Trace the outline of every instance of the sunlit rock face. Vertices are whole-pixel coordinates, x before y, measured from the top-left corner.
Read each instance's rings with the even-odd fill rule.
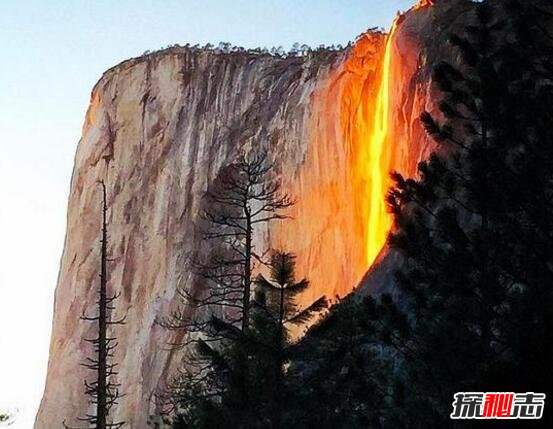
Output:
[[[58,283],[46,389],[34,428],[41,429],[59,428],[64,418],[69,424],[88,411],[82,388],[88,372],[78,364],[92,351],[82,339],[94,336],[94,326],[78,319],[85,311],[93,311],[98,278],[101,198],[98,180],[107,182],[111,287],[122,293],[117,305],[120,314],[127,314],[126,325],[115,328],[120,342],[115,359],[120,365],[119,379],[125,394],[113,418],[127,421],[132,428],[144,428],[153,408],[151,397],[178,362],[178,354],[164,350],[170,335],[154,323],[156,316],[166,314],[176,299],[176,288],[190,286],[190,255],[207,245],[195,228],[202,196],[217,172],[241,150],[267,149],[285,190],[299,201],[289,212],[293,219],[256,232],[257,249],[281,248],[298,254],[298,275],[310,278],[313,287],[302,299],[305,303],[318,296],[343,296],[353,291],[378,256],[391,222],[383,204],[390,169],[413,175],[417,165],[433,148],[416,119],[423,109],[432,109],[429,79],[430,65],[422,45],[436,27],[433,6],[425,4],[398,20],[390,39],[379,33],[362,35],[353,47],[342,52],[316,52],[304,57],[275,58],[270,56],[175,48],[122,63],[105,73],[93,91],[76,157],[69,200],[66,239]],[[375,138],[375,125],[379,122],[382,136]]]
[[[397,171],[407,176],[416,176],[417,165],[435,149],[435,145],[427,136],[419,120],[420,114],[425,110],[435,113],[430,80],[431,70],[423,41],[429,39],[436,26],[433,6],[423,1],[412,11],[397,18],[388,37],[377,33],[368,33],[360,36],[341,64],[333,69],[328,78],[319,83],[313,97],[313,111],[310,121],[306,159],[295,176],[285,176],[285,187],[300,199],[291,211],[294,221],[282,224],[276,228],[278,246],[292,250],[298,254],[298,273],[309,278],[314,286],[302,298],[305,303],[311,302],[323,293],[330,298],[345,296],[355,288],[370,268],[383,257],[386,251],[382,252],[392,220],[385,203],[386,194],[390,184],[389,171]]]
[[[314,96],[317,87],[346,56],[342,53],[323,53],[301,58],[279,59],[242,53],[226,54],[177,48],[121,64],[106,73],[94,89],[77,152],[69,199],[67,233],[56,294],[55,311],[46,389],[36,424],[36,428],[60,427],[64,418],[69,424],[88,410],[83,395],[83,381],[88,372],[78,364],[91,353],[87,344],[80,339],[94,336],[93,325],[78,319],[84,311],[93,311],[99,266],[100,214],[101,198],[98,180],[104,180],[108,186],[109,223],[110,285],[122,293],[117,306],[127,317],[126,325],[116,328],[119,344],[115,360],[120,364],[120,377],[125,394],[114,417],[127,421],[134,428],[146,427],[151,395],[170,367],[171,354],[164,350],[170,337],[154,323],[155,316],[167,313],[177,287],[186,286],[189,273],[188,258],[195,249],[206,244],[196,233],[195,224],[201,197],[222,166],[230,162],[239,149],[269,148],[280,173],[284,164],[289,175],[298,174],[308,148]],[[257,239],[257,246],[267,246],[269,233],[263,230]]]

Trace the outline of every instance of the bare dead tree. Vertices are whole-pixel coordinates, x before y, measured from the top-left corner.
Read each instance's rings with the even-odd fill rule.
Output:
[[[210,244],[209,254],[207,258],[198,258],[192,262],[193,270],[196,275],[196,282],[191,289],[186,285],[178,290],[184,305],[167,318],[157,321],[166,328],[191,333],[207,333],[212,323],[212,316],[218,316],[242,331],[247,333],[250,323],[250,309],[252,294],[252,273],[256,265],[265,263],[262,254],[258,253],[253,242],[254,231],[262,224],[275,220],[282,220],[288,217],[282,212],[295,203],[288,195],[281,193],[280,182],[271,177],[272,167],[268,161],[266,151],[251,155],[240,155],[236,162],[223,169],[218,177],[205,195],[205,207],[202,213],[202,238]],[[207,317],[199,321],[197,315],[200,308]]]
[[[168,394],[159,394],[163,402],[172,401],[172,405],[186,403],[180,393],[190,398],[193,391],[195,397],[217,396],[221,389],[219,373],[213,371],[213,363],[220,354],[219,364],[225,365],[224,352],[225,345],[248,338],[254,278],[253,273],[259,264],[265,264],[264,253],[259,253],[253,241],[255,231],[268,222],[287,219],[283,211],[295,203],[288,195],[281,193],[280,182],[274,178],[273,166],[269,163],[266,151],[250,155],[240,155],[235,162],[223,169],[206,193],[202,213],[201,237],[209,244],[207,254],[193,257],[192,268],[195,277],[193,285],[187,284],[177,289],[183,304],[167,317],[159,319],[158,323],[166,328],[186,335],[173,342],[172,347],[196,346],[187,349],[183,370],[173,381]],[[245,379],[248,371],[246,367],[243,371]]]
[[[124,324],[126,317],[113,321],[111,316],[115,308],[114,302],[118,299],[120,293],[108,294],[108,236],[106,187],[104,181],[100,182],[102,189],[102,230],[100,268],[97,307],[97,315],[93,316],[82,315],[80,319],[97,324],[97,337],[90,339],[83,339],[94,346],[94,357],[88,357],[81,365],[94,372],[96,378],[92,381],[84,380],[86,395],[90,398],[89,402],[94,406],[95,413],[86,415],[77,419],[87,425],[81,429],[118,429],[124,426],[126,422],[114,422],[109,419],[110,412],[122,396],[120,390],[120,383],[114,380],[118,374],[116,368],[118,364],[113,362],[114,352],[118,344],[115,336],[109,332],[111,326]],[[82,428],[69,426],[64,422],[64,427],[70,429],[80,429]]]

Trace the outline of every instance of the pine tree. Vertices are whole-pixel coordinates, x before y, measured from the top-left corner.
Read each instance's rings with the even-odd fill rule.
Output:
[[[283,416],[291,404],[290,398],[294,395],[287,392],[285,367],[290,361],[290,355],[295,345],[291,338],[290,331],[291,326],[303,326],[328,306],[325,296],[321,297],[305,308],[298,307],[296,297],[310,285],[305,278],[296,283],[295,276],[295,256],[289,253],[278,251],[272,255],[270,265],[270,275],[269,279],[260,274],[256,281],[257,287],[255,303],[255,312],[254,333],[252,338],[249,342],[253,350],[257,383],[263,388],[260,394],[262,414],[268,416],[271,428],[275,429],[294,426],[289,422],[283,422]]]
[[[190,289],[190,284],[178,289],[185,306],[171,314],[169,318],[161,318],[160,323],[169,329],[191,333],[207,331],[213,315],[226,320],[246,333],[250,323],[250,306],[253,280],[252,273],[255,267],[263,261],[263,255],[258,252],[253,242],[254,231],[264,224],[276,220],[282,220],[288,218],[282,212],[294,203],[287,194],[281,195],[279,181],[270,177],[273,173],[265,151],[254,155],[240,155],[235,162],[223,169],[205,195],[202,216],[201,237],[209,244],[208,255],[196,255],[192,263],[197,279]],[[188,314],[187,308],[205,309],[206,317],[202,321],[198,320],[196,310],[193,319]]]
[[[114,352],[117,346],[117,338],[109,331],[111,326],[123,324],[125,317],[118,320],[112,320],[112,314],[115,309],[114,303],[120,295],[120,293],[109,294],[108,287],[109,278],[108,269],[108,248],[107,197],[105,184],[101,181],[102,193],[102,229],[100,267],[97,307],[97,315],[93,316],[82,315],[81,319],[87,321],[95,323],[97,335],[94,339],[85,339],[85,341],[93,345],[95,354],[92,358],[88,357],[82,365],[94,373],[94,381],[85,380],[85,392],[94,408],[94,413],[77,419],[88,424],[87,427],[97,429],[118,429],[124,426],[126,422],[114,422],[110,420],[109,414],[122,396],[119,389],[121,385],[114,380],[118,374],[116,370],[117,364],[113,362]],[[64,427],[73,429],[64,422]]]
[[[440,122],[427,113],[421,117],[427,131],[440,145],[440,152],[419,166],[420,179],[406,179],[394,173],[395,186],[390,193],[389,202],[395,218],[395,230],[389,242],[405,256],[406,264],[397,276],[406,304],[410,327],[401,338],[389,338],[388,345],[400,351],[403,371],[397,375],[402,390],[396,401],[397,413],[387,420],[394,427],[423,427],[459,424],[448,420],[453,394],[460,391],[528,391],[545,392],[552,384],[552,373],[548,363],[553,357],[551,342],[552,315],[553,247],[552,201],[553,179],[551,114],[543,107],[552,101],[553,75],[544,64],[551,46],[543,32],[530,34],[531,27],[550,28],[551,16],[550,9],[537,16],[530,27],[521,26],[519,17],[500,2],[475,3],[476,24],[467,26],[463,36],[455,35],[450,40],[460,54],[461,64],[442,63],[435,69],[434,78],[443,96],[439,106],[445,120]],[[550,48],[543,52],[534,51],[538,42]]]
[[[217,348],[208,346],[204,343],[199,343],[199,353],[204,359],[206,370],[203,374],[203,383],[199,384],[196,377],[185,377],[181,388],[185,395],[186,412],[181,413],[174,424],[173,428],[201,428],[228,427],[249,429],[262,428],[282,428],[294,426],[290,411],[298,394],[289,382],[286,369],[297,346],[290,337],[291,326],[304,325],[327,306],[326,298],[321,297],[306,308],[298,308],[294,298],[310,285],[306,279],[296,282],[294,274],[294,255],[282,252],[274,252],[268,265],[270,273],[269,279],[260,274],[256,280],[256,293],[252,308],[252,327],[247,333],[230,328],[225,324],[218,325],[218,329],[228,330],[227,341]],[[248,384],[244,384],[244,356],[248,359]],[[244,388],[248,388],[248,400],[244,401]]]
[[[380,420],[390,407],[391,395],[388,384],[391,376],[391,359],[385,353],[382,346],[383,339],[377,333],[393,313],[384,308],[371,297],[363,297],[351,295],[331,308],[327,317],[310,329],[298,345],[293,356],[288,375],[289,389],[294,394],[287,409],[288,419],[296,423],[292,427],[329,429],[340,428],[355,428],[372,429],[381,428]],[[396,315],[401,318],[402,313]],[[399,325],[399,321],[393,324]]]
[[[264,263],[263,254],[258,253],[253,240],[254,232],[262,225],[272,221],[286,219],[283,211],[294,203],[289,196],[281,193],[279,181],[272,178],[274,174],[266,152],[251,155],[240,155],[236,161],[222,170],[219,176],[209,188],[204,201],[202,237],[209,245],[208,255],[196,255],[192,263],[195,276],[194,284],[188,284],[178,290],[184,304],[168,317],[158,320],[161,325],[185,337],[173,345],[191,350],[184,359],[182,373],[177,375],[166,393],[159,395],[162,402],[168,402],[171,407],[189,407],[191,411],[180,412],[180,420],[197,421],[199,410],[214,406],[213,397],[219,400],[232,384],[234,392],[240,391],[233,400],[238,402],[233,406],[242,412],[242,421],[247,422],[249,418],[247,404],[250,397],[249,350],[234,345],[247,337],[251,323],[251,305],[254,279],[252,274],[256,267]],[[226,376],[218,372],[214,360],[225,366]],[[213,411],[209,417],[212,422],[216,415]]]
[[[404,258],[404,265],[397,273],[398,299],[385,295],[378,300],[351,297],[332,309],[328,318],[309,332],[303,343],[303,356],[294,358],[291,366],[297,391],[296,409],[291,408],[298,427],[345,428],[395,428],[473,427],[472,422],[449,420],[454,393],[461,391],[530,391],[548,393],[553,380],[550,362],[553,357],[553,289],[553,137],[552,116],[548,107],[553,103],[553,10],[549,2],[508,0],[472,3],[472,21],[462,33],[451,36],[455,62],[439,64],[432,79],[442,94],[440,120],[426,113],[421,118],[429,134],[439,143],[439,150],[419,166],[419,178],[405,178],[394,172],[395,185],[387,198],[396,223],[388,241]],[[546,414],[536,425],[551,428],[551,416]],[[519,422],[500,421],[503,428]]]

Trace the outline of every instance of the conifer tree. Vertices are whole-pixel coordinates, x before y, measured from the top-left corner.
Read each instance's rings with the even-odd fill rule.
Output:
[[[394,173],[395,187],[390,191],[389,202],[395,218],[395,228],[389,243],[405,257],[405,266],[396,274],[401,293],[398,303],[385,295],[378,301],[351,297],[333,309],[329,318],[310,331],[302,343],[303,356],[294,358],[291,367],[297,394],[293,402],[298,406],[287,408],[299,427],[397,428],[418,427],[469,427],[471,423],[450,421],[452,394],[461,391],[531,391],[547,393],[552,383],[552,306],[553,204],[553,134],[549,106],[553,102],[552,9],[548,2],[511,0],[502,2],[488,1],[473,4],[474,20],[461,34],[451,36],[457,62],[439,64],[433,77],[443,96],[439,104],[443,120],[425,114],[421,117],[428,132],[439,144],[439,152],[420,165],[420,178],[410,180]],[[538,424],[549,428],[552,419],[546,414]]]
[[[102,190],[102,229],[99,282],[96,305],[97,309],[97,314],[93,316],[82,315],[80,319],[96,324],[96,338],[83,339],[94,347],[94,357],[86,357],[86,361],[81,364],[94,373],[94,380],[84,380],[85,393],[90,399],[90,403],[95,411],[77,419],[87,425],[85,428],[98,429],[118,429],[124,426],[126,422],[114,422],[109,417],[110,413],[121,397],[120,384],[115,380],[118,374],[116,368],[117,364],[113,362],[114,352],[117,346],[117,339],[111,331],[110,327],[124,323],[124,317],[118,320],[112,320],[112,314],[115,309],[114,303],[121,293],[110,294],[108,286],[109,281],[108,264],[108,242],[107,203],[106,187],[104,182],[100,182]],[[64,422],[64,427],[72,429],[77,427],[69,426]]]
[[[202,216],[201,235],[206,242],[207,254],[196,255],[192,263],[195,278],[193,283],[178,289],[184,304],[169,316],[158,321],[163,326],[185,337],[174,342],[175,347],[187,347],[189,351],[183,362],[183,372],[177,375],[166,392],[159,395],[162,402],[168,402],[171,407],[201,403],[212,405],[211,398],[219,398],[233,385],[234,392],[240,391],[234,398],[236,409],[242,410],[242,420],[247,421],[248,409],[245,405],[251,396],[251,378],[249,372],[249,349],[242,347],[234,347],[238,341],[243,341],[248,335],[251,325],[251,303],[253,295],[254,271],[257,266],[265,263],[263,255],[256,249],[253,238],[255,230],[270,221],[287,219],[283,211],[294,203],[289,196],[281,193],[279,181],[274,179],[273,166],[269,163],[266,151],[248,155],[240,155],[235,162],[223,169],[206,194]],[[233,376],[224,381],[213,360],[218,361]],[[231,364],[222,356],[233,357]],[[193,406],[196,411],[203,407]],[[181,420],[185,417],[186,413],[182,413]]]
[[[181,386],[183,394],[183,403],[187,405],[174,424],[173,428],[204,428],[221,427],[246,428],[282,428],[294,426],[290,410],[297,395],[289,383],[286,368],[296,347],[290,335],[291,327],[305,324],[327,306],[326,297],[321,297],[305,308],[299,308],[294,299],[310,285],[307,280],[296,281],[294,255],[283,252],[274,252],[268,265],[270,274],[269,279],[260,274],[256,280],[256,293],[252,305],[252,327],[247,333],[237,330],[233,331],[234,337],[217,348],[200,346],[200,352],[209,368],[205,373],[201,387],[197,380],[190,377],[186,378]],[[250,363],[248,369],[249,381],[247,386],[249,393],[247,403],[244,398],[243,361],[245,355]],[[207,384],[216,395],[210,395],[205,389]],[[228,329],[227,325],[220,329]],[[230,331],[227,338],[231,338]]]
[[[328,306],[325,296],[321,297],[305,308],[300,308],[296,303],[297,296],[310,285],[305,278],[296,283],[295,276],[295,256],[289,253],[278,251],[272,255],[270,263],[270,275],[269,279],[260,274],[256,281],[257,287],[255,305],[254,333],[251,342],[256,370],[255,376],[262,389],[259,396],[263,404],[260,408],[265,411],[261,413],[270,423],[270,427],[274,429],[285,427],[291,427],[291,422],[283,422],[283,416],[291,404],[290,399],[294,395],[287,391],[285,366],[290,362],[290,354],[295,346],[290,334],[291,326],[303,326]]]
[[[238,156],[236,161],[223,169],[205,195],[202,214],[201,237],[206,243],[207,255],[195,255],[192,266],[196,279],[193,285],[187,284],[180,288],[179,292],[184,305],[167,318],[161,318],[160,323],[167,328],[178,331],[185,330],[188,334],[208,331],[213,316],[228,322],[246,333],[250,324],[250,304],[252,296],[253,271],[257,265],[263,262],[263,256],[255,247],[253,240],[254,233],[262,225],[275,220],[282,220],[287,218],[283,211],[295,203],[287,194],[281,194],[279,181],[271,177],[273,173],[265,151],[255,154]],[[198,312],[203,312],[205,316],[202,320],[198,319]],[[192,319],[189,315],[191,308],[195,310]]]
[[[292,362],[300,390],[300,410],[308,415],[305,427],[392,428],[473,427],[470,421],[454,421],[449,418],[454,393],[464,391],[549,392],[553,377],[549,362],[553,359],[553,288],[553,145],[552,115],[547,107],[553,102],[552,5],[545,1],[482,1],[471,6],[473,23],[451,38],[455,62],[442,62],[432,76],[441,93],[439,120],[427,113],[421,118],[427,130],[440,146],[436,154],[419,166],[419,178],[406,178],[394,173],[395,185],[387,198],[396,222],[388,243],[404,257],[404,265],[397,273],[398,299],[385,295],[377,301],[350,298],[331,311],[330,317],[309,333],[304,343],[311,348],[311,355]],[[365,386],[367,392],[381,392],[380,401],[369,394],[366,403],[356,391],[333,407],[331,392],[347,390],[337,387],[342,375],[357,371],[350,387]],[[343,353],[349,336],[353,353],[374,351],[363,359],[348,359],[352,352]],[[551,427],[551,415],[545,414],[535,427]],[[501,421],[504,428],[518,421]],[[353,410],[343,404],[353,403]]]
[[[327,317],[310,329],[294,351],[288,375],[289,392],[292,394],[286,412],[288,420],[295,423],[287,427],[311,428],[381,428],[380,419],[390,406],[390,393],[388,389],[388,383],[391,376],[391,359],[384,359],[381,340],[375,333],[379,330],[379,325],[392,313],[383,311],[373,298],[352,295],[331,308]]]
[[[553,116],[547,107],[553,105],[553,7],[548,1],[490,0],[471,4],[473,22],[451,38],[455,61],[443,62],[435,70],[433,80],[441,94],[439,119],[426,113],[421,116],[426,129],[439,145],[438,152],[420,165],[418,178],[405,178],[395,172],[388,200],[395,222],[389,242],[404,258],[404,265],[396,274],[401,296],[395,301],[385,294],[380,300],[351,298],[342,303],[301,342],[286,374],[287,394],[294,390],[282,419],[284,427],[293,419],[298,427],[396,428],[471,427],[470,423],[453,421],[449,417],[454,393],[461,391],[549,392],[553,379],[550,363],[553,358],[553,150]],[[210,361],[232,380],[224,356],[232,356],[232,352],[215,355]],[[263,324],[257,326],[249,337],[238,335],[240,347],[256,348],[249,340]],[[551,414],[546,411],[538,426],[551,427]],[[218,400],[203,409],[205,415],[214,415],[207,410],[221,410]],[[251,401],[253,412],[264,409],[265,404]],[[220,414],[224,419],[210,422],[215,427],[231,415]],[[222,401],[232,405],[231,395]]]
[[[456,427],[448,418],[453,394],[460,391],[546,391],[552,380],[548,362],[553,356],[550,334],[553,320],[551,311],[553,275],[553,226],[549,221],[552,215],[553,178],[551,116],[543,104],[552,100],[552,74],[541,64],[546,55],[531,48],[540,40],[545,44],[545,36],[530,35],[529,28],[513,25],[521,21],[500,2],[485,1],[474,5],[477,24],[467,26],[463,35],[452,35],[451,42],[460,54],[461,64],[441,63],[433,76],[443,96],[439,106],[445,120],[440,122],[427,113],[421,117],[427,131],[441,145],[440,153],[419,166],[420,179],[406,179],[394,173],[395,186],[390,193],[389,202],[395,218],[395,230],[388,241],[406,257],[405,267],[397,273],[398,282],[404,294],[410,325],[404,336],[389,339],[388,344],[401,352],[403,372],[397,377],[401,386],[395,403],[397,412],[389,417],[388,424],[414,427],[448,425]],[[532,25],[550,29],[550,11],[536,18]]]

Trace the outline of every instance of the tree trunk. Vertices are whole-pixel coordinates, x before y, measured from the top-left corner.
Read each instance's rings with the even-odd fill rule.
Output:
[[[281,429],[282,404],[283,376],[282,372],[283,368],[283,362],[284,320],[285,313],[284,304],[284,285],[280,285],[279,317],[277,339],[277,355],[275,367],[275,388],[274,407],[271,420],[272,429]]]
[[[244,210],[246,218],[246,232],[245,255],[244,278],[243,303],[242,316],[242,330],[245,335],[249,327],[249,313],[250,305],[251,283],[251,275],[252,243],[252,233],[251,214],[249,208],[246,206]]]
[[[100,293],[98,304],[99,308],[98,327],[98,362],[97,385],[97,429],[106,429],[107,419],[107,225],[106,214],[107,210],[105,185],[102,182],[103,196],[103,207],[101,256]]]

